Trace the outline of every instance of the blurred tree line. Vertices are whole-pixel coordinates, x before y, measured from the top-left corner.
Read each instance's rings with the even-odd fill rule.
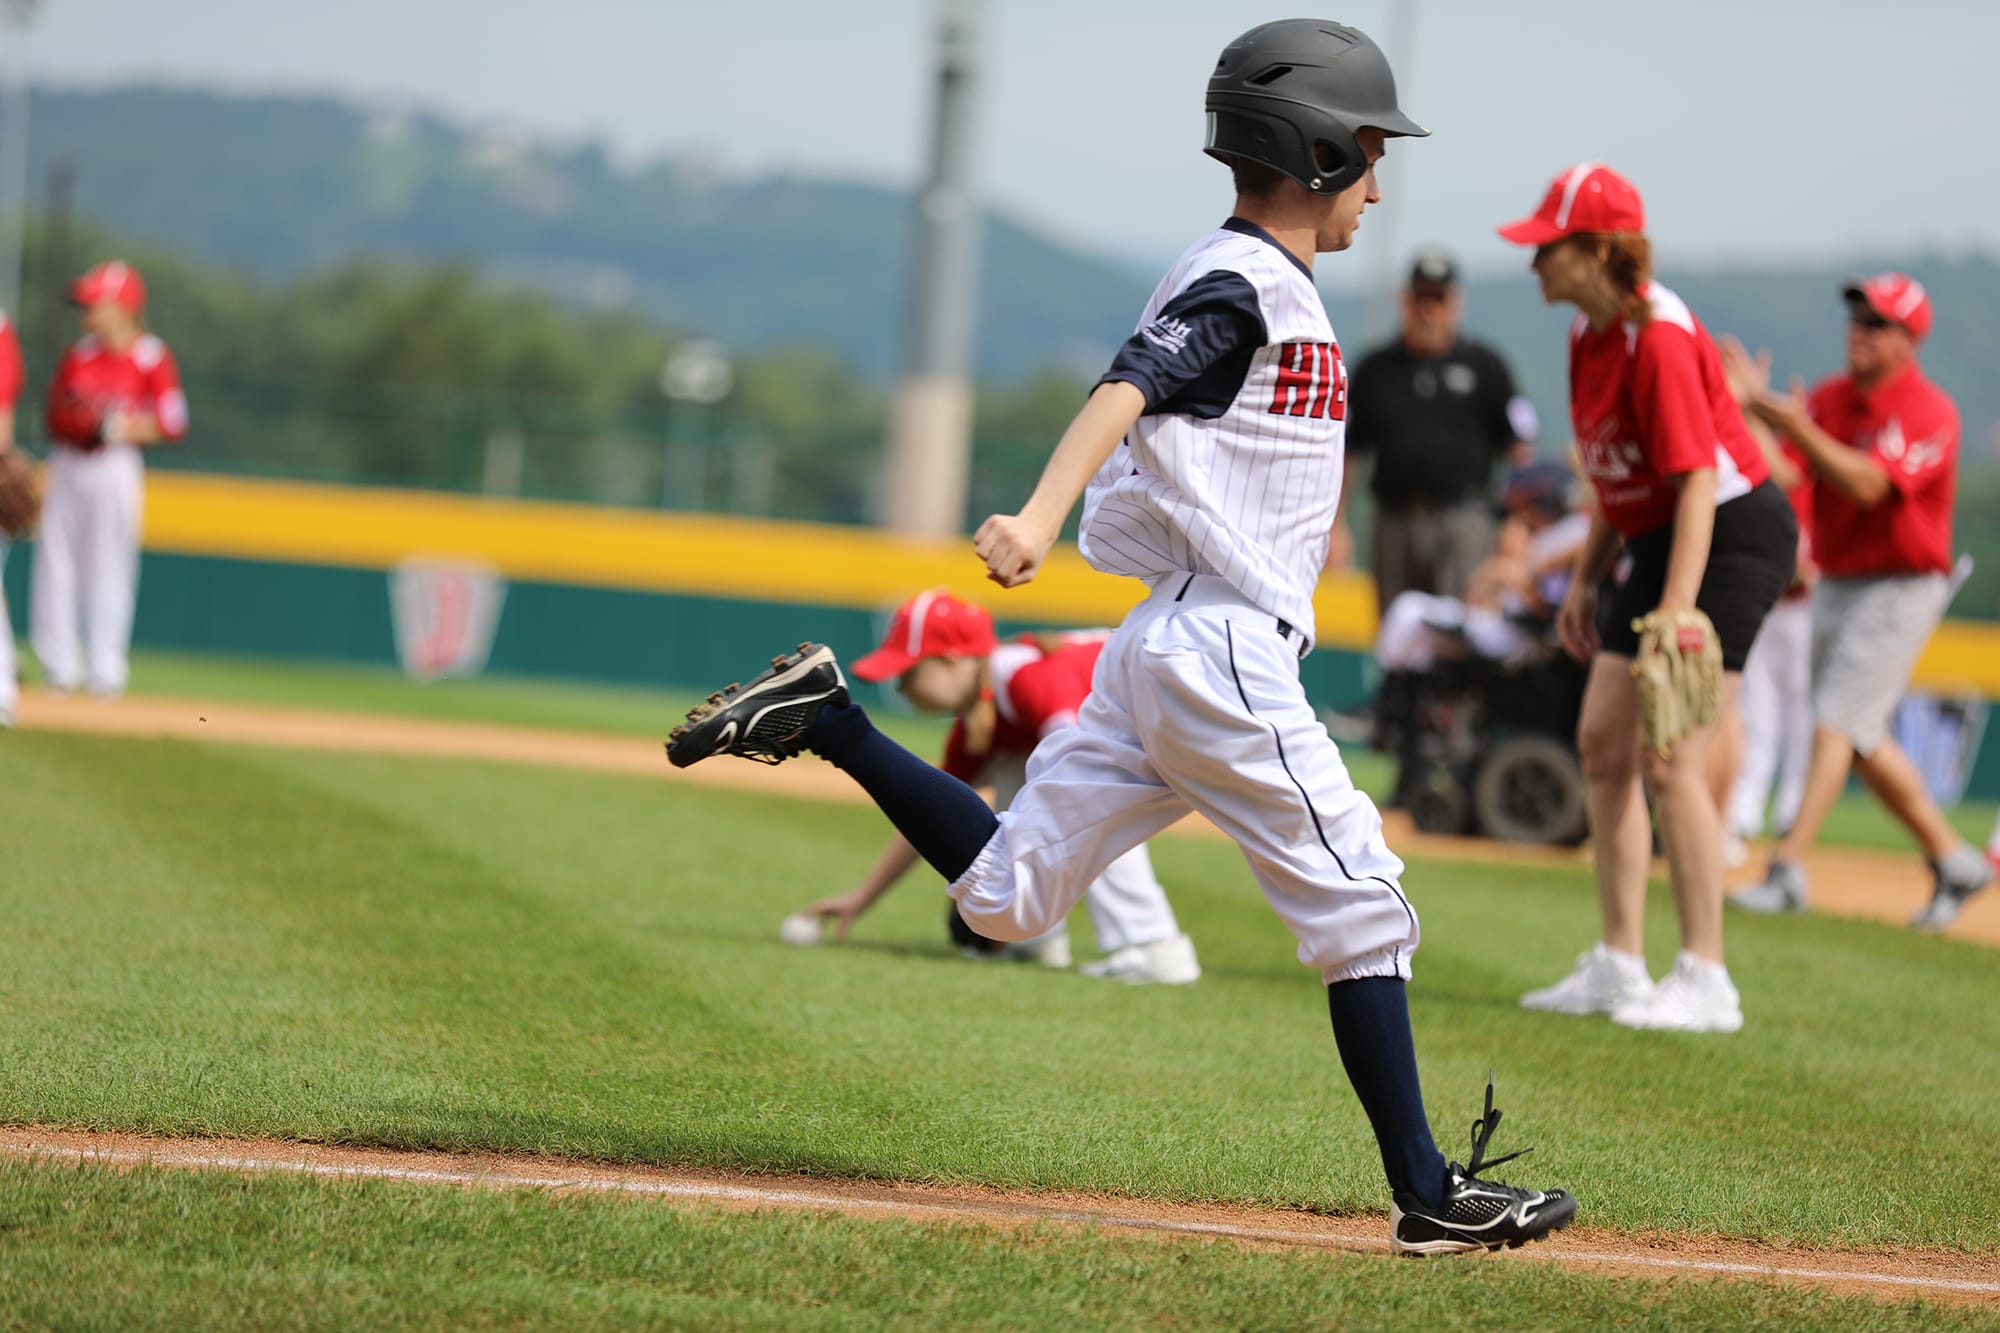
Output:
[[[633,317],[572,309],[545,295],[484,280],[470,265],[354,261],[297,282],[268,285],[154,246],[131,244],[86,226],[62,231],[38,224],[26,237],[20,329],[30,377],[20,425],[24,441],[39,441],[43,386],[78,324],[63,295],[75,274],[101,258],[120,256],[137,265],[148,286],[148,322],[173,348],[188,388],[194,426],[186,443],[155,458],[159,466],[744,513],[850,523],[872,519],[887,415],[887,395],[822,347],[785,347],[740,356],[727,394],[714,404],[670,401],[662,390],[662,368],[686,338]],[[1066,375],[1044,375],[980,394],[974,509],[1019,501],[1088,386]]]

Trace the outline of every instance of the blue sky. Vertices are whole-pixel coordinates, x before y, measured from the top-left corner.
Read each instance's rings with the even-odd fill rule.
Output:
[[[2000,251],[2000,80],[1989,65],[2000,45],[2000,5],[1984,0],[1734,0],[1616,3],[1599,0],[1360,0],[1323,13],[1359,25],[1386,43],[1398,25],[1411,33],[1401,101],[1435,136],[1398,147],[1383,178],[1395,208],[1363,224],[1358,262],[1326,272],[1330,286],[1440,239],[1480,270],[1519,265],[1521,258],[1491,235],[1492,224],[1529,209],[1556,170],[1583,158],[1604,159],[1634,178],[1647,199],[1656,249],[1665,264],[1856,259],[1921,249]],[[155,78],[192,86],[335,93],[358,101],[430,108],[463,120],[566,141],[602,139],[624,158],[696,153],[731,175],[785,171],[906,184],[921,158],[931,0],[760,0],[759,4],[643,0],[340,0],[44,0],[25,51],[36,78],[73,85]],[[1199,155],[1201,87],[1216,51],[1240,30],[1289,11],[1189,0],[986,0],[977,164],[988,200],[1068,241],[1150,268],[1227,209],[1226,175]]]

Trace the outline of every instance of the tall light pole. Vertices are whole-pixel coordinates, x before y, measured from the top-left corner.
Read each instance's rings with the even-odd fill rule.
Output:
[[[918,202],[903,367],[891,407],[883,523],[890,531],[913,538],[944,539],[961,534],[968,485],[973,399],[970,376],[980,207],[972,183],[973,102],[982,0],[935,0],[936,50],[928,165]]]
[[[20,318],[21,257],[26,209],[26,135],[28,110],[27,35],[40,9],[40,0],[0,0],[0,305],[18,325]]]

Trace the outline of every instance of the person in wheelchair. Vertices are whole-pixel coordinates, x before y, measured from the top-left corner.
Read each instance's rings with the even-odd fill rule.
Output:
[[[1589,529],[1589,513],[1578,505],[1575,472],[1564,463],[1541,461],[1514,468],[1508,476],[1496,549],[1475,574],[1462,599],[1405,591],[1386,607],[1374,650],[1383,681],[1371,708],[1362,715],[1327,714],[1326,721],[1337,740],[1363,743],[1397,758],[1399,772],[1391,805],[1406,809],[1423,829],[1440,832],[1478,831],[1525,842],[1570,842],[1584,833],[1583,790],[1573,743],[1583,676],[1555,644],[1554,621],[1580,546]]]
[[[1473,574],[1463,599],[1416,592],[1401,592],[1385,609],[1375,645],[1376,662],[1385,673],[1430,671],[1441,660],[1477,657],[1516,668],[1547,659],[1554,651],[1553,622],[1574,565],[1574,557],[1589,529],[1589,516],[1574,503],[1574,473],[1563,463],[1539,461],[1511,469],[1502,501],[1502,519],[1496,549]]]

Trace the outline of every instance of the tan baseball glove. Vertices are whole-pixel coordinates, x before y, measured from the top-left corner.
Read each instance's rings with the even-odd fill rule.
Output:
[[[18,448],[0,449],[0,534],[10,538],[22,538],[30,532],[39,516],[41,507],[41,492],[31,459]]]
[[[1720,705],[1722,662],[1720,641],[1708,616],[1696,608],[1678,611],[1655,611],[1632,622],[1640,643],[1631,670],[1638,684],[1645,743],[1664,758],[1670,756],[1675,743],[1689,733],[1716,720]]]

